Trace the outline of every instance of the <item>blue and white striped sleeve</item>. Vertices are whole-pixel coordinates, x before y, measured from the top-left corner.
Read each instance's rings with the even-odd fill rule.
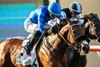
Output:
[[[44,30],[44,24],[43,11],[41,9],[40,12],[38,16],[38,27],[41,32],[45,31]]]

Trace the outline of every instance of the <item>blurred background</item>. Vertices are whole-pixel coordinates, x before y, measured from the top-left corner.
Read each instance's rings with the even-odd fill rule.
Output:
[[[50,2],[54,1],[58,2],[61,6],[62,8],[67,7],[69,7],[71,3],[77,1],[81,3],[82,4],[83,14],[82,12],[83,16],[85,14],[93,13],[97,13],[97,14],[100,18],[100,8],[99,10],[100,3],[99,5],[100,1],[100,0],[0,0],[0,40],[3,40],[7,38],[12,37],[20,36],[27,37],[27,35],[30,33],[27,33],[24,29],[24,22],[26,18],[27,18],[31,11],[37,8],[38,7],[40,7],[44,5],[48,5]],[[87,55],[88,61],[88,62],[86,67],[100,67],[100,53],[98,52],[91,52]],[[100,43],[97,42],[93,40],[90,44],[94,45],[97,44],[95,45],[100,45]]]
[[[25,19],[27,18],[31,11],[35,9],[40,6],[43,6],[43,4],[41,0],[0,0],[0,40],[2,40],[6,38],[18,36],[25,36],[25,38],[28,34],[24,29],[24,25],[23,27]]]

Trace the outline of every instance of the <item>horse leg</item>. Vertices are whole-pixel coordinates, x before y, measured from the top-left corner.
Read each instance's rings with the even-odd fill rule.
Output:
[[[83,56],[78,55],[78,56],[75,54],[72,60],[69,65],[69,67],[86,67],[87,59],[85,55]],[[76,55],[76,56],[75,57],[75,55]]]
[[[1,60],[0,67],[15,67],[11,61],[10,54],[11,53],[7,53],[1,56],[3,57],[0,59]]]
[[[62,60],[62,63],[63,67],[67,67],[68,66],[67,63],[68,65],[68,61],[66,55],[66,54],[65,54]]]
[[[4,57],[0,55],[0,67],[2,67],[4,63]]]

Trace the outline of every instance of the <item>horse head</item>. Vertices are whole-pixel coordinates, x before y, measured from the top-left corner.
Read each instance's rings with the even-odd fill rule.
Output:
[[[71,25],[74,31],[73,31],[75,38],[74,37],[75,41],[76,48],[77,50],[80,55],[84,55],[88,53],[89,51],[89,47],[90,49],[89,44],[90,40],[89,39],[87,36],[85,36],[84,32],[85,30],[81,25],[76,23],[75,25],[75,23]],[[75,29],[76,29],[76,30],[75,31]]]
[[[87,22],[85,22],[85,34],[91,39],[96,39],[99,43],[100,41],[100,28],[99,30],[100,26],[100,21],[97,15],[97,14],[90,13],[89,15],[85,15],[85,20],[86,18]]]

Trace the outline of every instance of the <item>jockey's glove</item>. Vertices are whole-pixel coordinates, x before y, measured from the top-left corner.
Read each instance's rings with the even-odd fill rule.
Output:
[[[84,15],[84,22],[86,23],[88,20],[88,15]]]
[[[60,31],[60,26],[57,24],[52,27],[47,31],[49,34],[54,33],[54,34],[58,33],[59,29]]]

